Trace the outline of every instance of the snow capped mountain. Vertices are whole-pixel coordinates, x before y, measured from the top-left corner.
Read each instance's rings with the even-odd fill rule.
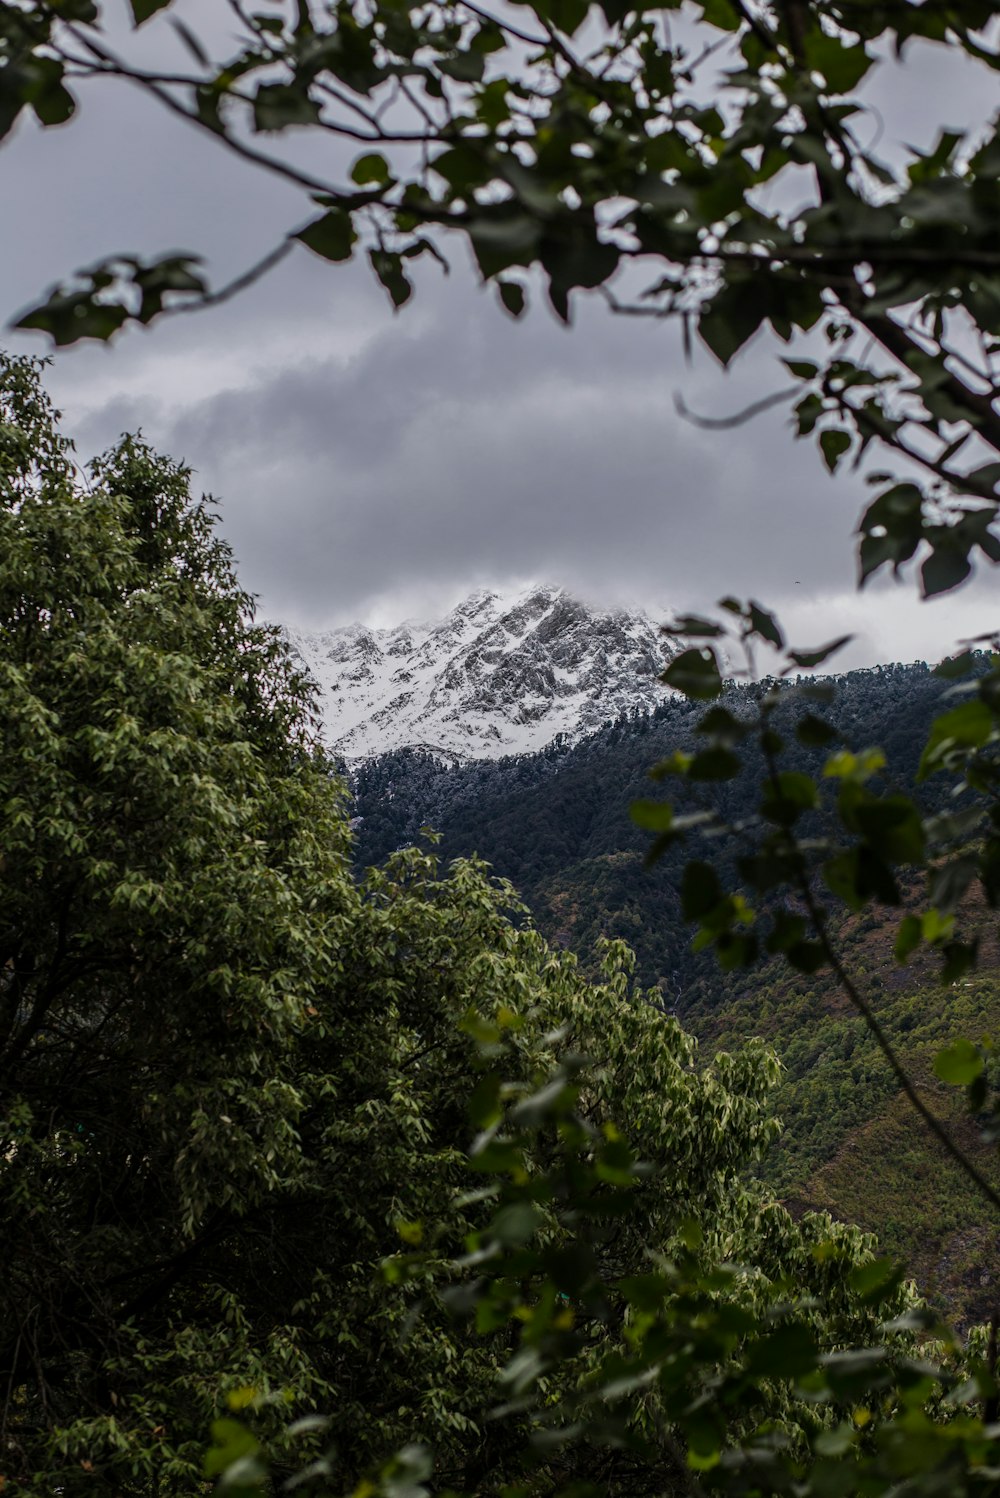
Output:
[[[320,686],[326,741],[347,759],[360,759],[405,746],[417,746],[461,760],[537,751],[561,734],[576,739],[625,711],[648,709],[663,699],[664,689],[657,679],[673,649],[651,618],[641,611],[591,609],[558,587],[529,587],[513,597],[489,591],[474,592],[443,619],[427,623],[406,622],[390,630],[351,625],[312,635],[287,630],[289,641]]]

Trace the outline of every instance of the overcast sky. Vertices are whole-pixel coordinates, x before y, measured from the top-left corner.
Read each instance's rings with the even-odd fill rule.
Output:
[[[529,578],[563,584],[596,601],[637,602],[659,613],[708,606],[724,592],[750,594],[781,613],[802,646],[854,628],[860,635],[845,663],[940,656],[949,640],[997,627],[995,575],[931,605],[916,604],[912,584],[855,594],[852,535],[866,493],[859,478],[828,479],[812,446],[791,441],[787,415],[776,410],[733,432],[705,432],[675,414],[677,391],[694,411],[729,412],[783,384],[773,345],[762,338],[726,377],[702,354],[686,368],[673,328],[611,316],[599,302],[580,298],[568,332],[540,305],[517,325],[481,290],[457,245],[452,275],[423,270],[414,302],[396,315],[363,266],[330,266],[299,248],[268,279],[224,307],[121,336],[111,348],[81,348],[58,354],[49,382],[82,458],[135,429],[195,469],[195,484],[216,497],[246,585],[259,593],[264,614],[311,628],[360,617],[382,623],[441,611],[475,585],[509,586]],[[116,249],[156,255],[178,247],[204,252],[216,283],[246,267],[309,213],[298,195],[242,165],[123,86],[86,96],[81,117],[69,127],[44,132],[25,122],[0,150],[5,229],[0,246],[4,321],[70,271]],[[926,143],[940,126],[981,120],[996,106],[996,80],[948,62],[942,49],[926,48],[878,87],[881,110],[905,139]],[[7,346],[41,353],[43,340],[8,334]]]

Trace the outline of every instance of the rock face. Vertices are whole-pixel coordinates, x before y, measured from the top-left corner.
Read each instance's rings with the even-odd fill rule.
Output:
[[[351,761],[407,746],[419,746],[456,760],[538,751],[561,734],[575,740],[625,711],[647,710],[663,699],[665,689],[657,679],[674,650],[652,619],[640,611],[594,611],[556,587],[533,587],[511,597],[488,591],[474,592],[441,621],[376,630],[354,624],[314,635],[287,631],[290,642],[320,686],[325,735],[331,747]]]

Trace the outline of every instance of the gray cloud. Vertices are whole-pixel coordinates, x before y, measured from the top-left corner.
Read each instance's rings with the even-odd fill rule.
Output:
[[[57,358],[51,384],[84,453],[135,427],[196,469],[196,481],[221,497],[225,530],[266,611],[310,625],[378,610],[385,615],[450,599],[467,586],[533,576],[565,583],[593,596],[702,607],[726,591],[744,591],[787,611],[815,637],[851,621],[867,634],[861,655],[924,653],[927,641],[978,626],[985,586],[919,617],[890,591],[855,601],[852,533],[865,493],[858,476],[831,481],[810,446],[792,441],[785,412],[776,410],[732,431],[704,432],[675,414],[676,390],[696,412],[734,411],[784,382],[771,347],[762,339],[726,378],[704,354],[686,368],[674,329],[612,317],[597,301],[583,302],[568,334],[541,307],[515,327],[477,287],[460,252],[451,278],[423,272],[415,304],[395,318],[363,267],[330,268],[302,250],[265,282],[223,308],[121,338],[113,349],[79,349]],[[19,230],[4,239],[6,308],[23,304],[68,269],[117,247],[152,253],[181,246],[204,249],[216,281],[243,269],[308,212],[296,193],[247,169],[131,94],[110,91],[87,106],[80,124],[53,133],[23,127],[3,150],[5,215]],[[909,64],[872,89],[898,138],[928,140],[933,122],[924,100],[934,92],[934,117],[953,123],[982,118],[992,106],[992,85],[931,49],[916,49]]]
[[[681,387],[693,408],[739,407],[781,376],[759,357],[727,381],[702,362],[693,374],[680,365],[673,330],[617,322],[593,307],[568,335],[542,314],[522,327],[511,326],[462,275],[454,285],[426,285],[416,319],[373,317],[374,330],[363,346],[336,356],[309,354],[293,364],[259,369],[195,403],[135,400],[102,407],[89,426],[143,424],[161,445],[194,463],[204,484],[223,495],[225,524],[249,577],[273,609],[313,619],[363,609],[372,597],[405,587],[416,577],[441,588],[466,575],[486,582],[527,575],[554,577],[587,589],[691,601],[741,586],[776,597],[795,585],[843,588],[850,578],[849,537],[861,499],[858,485],[833,485],[811,452],[790,445],[784,415],[772,414],[734,432],[704,434],[676,414],[673,395]]]

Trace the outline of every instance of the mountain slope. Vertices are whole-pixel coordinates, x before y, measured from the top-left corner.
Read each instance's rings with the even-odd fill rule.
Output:
[[[554,745],[539,753],[508,760],[479,760],[452,769],[412,748],[366,762],[354,775],[357,857],[360,864],[378,863],[395,848],[419,840],[421,826],[430,825],[444,836],[439,850],[445,858],[477,852],[517,886],[545,932],[588,958],[597,935],[623,936],[637,949],[641,981],[658,984],[683,1014],[695,999],[691,987],[714,973],[714,957],[690,952],[690,935],[680,918],[679,886],[683,862],[694,853],[678,843],[650,870],[642,866],[649,839],[629,820],[630,801],[655,793],[647,776],[651,766],[677,749],[693,751],[702,707],[661,689],[661,702],[651,713],[618,719],[572,746]],[[923,664],[859,670],[835,679],[835,700],[826,716],[855,745],[882,744],[895,779],[912,783],[926,735],[946,684]],[[725,815],[736,821],[745,812],[761,767],[750,754],[745,772],[732,781],[713,782],[706,792]],[[727,688],[726,703],[738,716],[750,710],[757,687],[746,684]],[[818,773],[824,751],[788,749],[800,757],[788,766]],[[943,783],[934,779],[920,789],[930,811]],[[790,719],[786,739],[795,743]]]
[[[555,745],[538,754],[448,767],[432,756],[409,749],[361,764],[353,777],[356,857],[359,867],[381,862],[394,848],[419,841],[424,823],[442,834],[435,851],[444,860],[477,852],[516,884],[540,930],[593,971],[600,936],[623,936],[636,951],[638,977],[709,1051],[736,1049],[757,1035],[773,1046],[785,1067],[774,1104],[786,1130],[760,1165],[762,1180],[796,1209],[822,1208],[879,1234],[884,1251],[908,1261],[926,1291],[963,1325],[989,1314],[995,1305],[1000,1229],[902,1100],[878,1046],[827,971],[809,977],[765,956],[753,970],[722,974],[710,952],[694,952],[680,899],[682,865],[702,849],[677,845],[650,869],[642,863],[649,838],[629,820],[629,800],[656,793],[647,778],[650,766],[678,749],[692,751],[703,706],[674,695],[643,717],[622,718],[573,746]],[[932,1055],[957,1035],[996,1034],[1000,1023],[1000,941],[992,917],[985,924],[978,972],[944,990],[925,950],[900,967],[892,955],[900,909],[876,906],[855,914],[830,906],[831,928],[845,964],[872,1003],[929,1105],[949,1122],[982,1168],[996,1181],[997,1159],[979,1146],[957,1098],[933,1073]],[[931,720],[942,709],[947,683],[922,664],[856,671],[829,681],[835,696],[822,715],[854,745],[881,744],[887,755],[892,784],[912,785]],[[731,781],[711,783],[704,792],[735,821],[751,803],[762,765],[749,753],[747,771]],[[827,751],[796,745],[793,718],[809,705],[789,703],[775,721],[786,741],[787,767],[816,774]],[[927,814],[950,805],[947,776],[918,787]],[[724,701],[737,718],[750,711],[756,686],[728,686]],[[921,896],[916,885],[903,891],[907,904]],[[715,845],[709,856],[726,864],[725,850]]]
[[[287,631],[291,644],[319,684],[327,742],[346,759],[353,761],[412,745],[459,762],[536,751],[560,738],[573,741],[623,713],[649,710],[665,696],[658,679],[671,652],[656,623],[641,611],[591,609],[558,587],[529,587],[512,598],[488,591],[473,593],[442,620],[375,630],[357,624],[314,635]]]

